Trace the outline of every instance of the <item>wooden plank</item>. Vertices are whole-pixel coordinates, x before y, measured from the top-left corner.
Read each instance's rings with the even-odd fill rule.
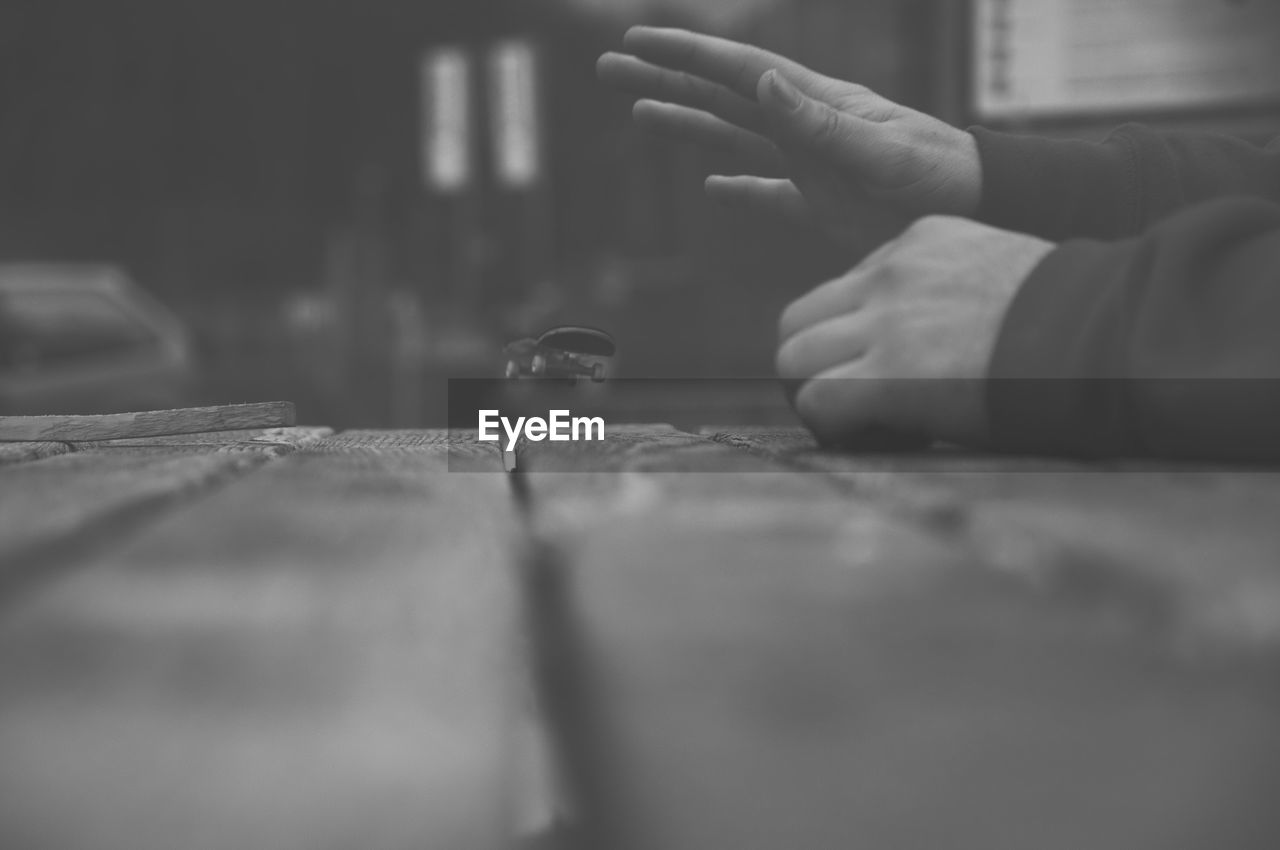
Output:
[[[1022,578],[1040,592],[1121,611],[1147,627],[1176,633],[1178,640],[1280,647],[1280,531],[1273,519],[1280,514],[1280,471],[1214,468],[1195,465],[1135,463],[1086,464],[1049,458],[984,456],[950,451],[896,455],[863,455],[817,451],[804,435],[793,431],[717,429],[712,438],[802,469],[823,472],[853,492],[910,516],[954,528],[959,542],[992,568]]]
[[[518,461],[516,479],[532,504],[533,523],[545,534],[574,533],[582,526],[607,522],[627,521],[663,502],[680,505],[695,515],[726,513],[747,516],[758,510],[770,511],[774,502],[782,501],[815,506],[834,512],[844,511],[837,488],[822,476],[799,476],[783,465],[663,424],[624,425],[610,424],[604,441],[557,443],[523,443],[517,447]]]
[[[96,415],[0,416],[0,441],[90,441],[241,429],[284,427],[295,425],[296,415],[292,402],[265,402],[255,403]]]
[[[66,443],[45,441],[41,442],[18,442],[6,443],[0,442],[0,467],[8,464],[40,459],[66,453],[71,449]]]
[[[986,562],[1047,592],[1078,599],[1087,604],[1123,604],[1152,627],[1171,632],[1182,642],[1231,650],[1280,652],[1280,530],[1274,520],[1280,513],[1280,473],[1171,472],[1166,470],[987,477],[953,484],[981,494],[971,497],[970,539]]]
[[[1273,656],[1194,657],[1117,619],[1036,598],[913,525],[852,509],[843,524],[812,520],[801,512],[715,524],[662,508],[653,516],[595,526],[577,538],[566,578],[569,645],[579,647],[575,671],[576,727],[593,737],[578,747],[607,756],[594,775],[610,792],[602,846],[634,848],[921,847],[1200,848],[1208,835],[1231,835],[1231,846],[1261,850],[1280,842],[1280,822],[1270,801],[1280,774],[1280,697]]]
[[[348,433],[305,448],[148,527],[120,548],[27,594],[0,622],[0,845],[141,850],[181,847],[310,850],[361,848],[495,848],[506,838],[512,716],[521,706],[510,560],[514,523],[505,475],[447,472],[447,441],[434,434],[367,445]]]
[[[1198,848],[1213,834],[1249,850],[1276,846],[1280,829],[1270,798],[1280,774],[1280,688],[1273,653],[1188,644],[1137,615],[1122,595],[1116,609],[1103,604],[1109,589],[1087,606],[1068,593],[1048,593],[994,565],[966,522],[938,523],[890,498],[898,474],[882,466],[882,487],[851,488],[826,474],[716,472],[727,450],[768,466],[770,458],[716,441],[657,434],[608,448],[578,444],[571,459],[548,457],[563,447],[539,444],[521,449],[529,501],[547,545],[531,586],[530,619],[546,701],[590,828],[583,846],[638,848],[915,847]]]
[[[817,450],[817,443],[807,429],[796,426],[783,427],[761,426],[731,426],[705,425],[699,429],[699,434],[728,445],[732,445],[747,451],[773,457],[787,453]]]
[[[216,485],[250,471],[263,462],[319,440],[331,432],[323,427],[245,430],[169,437],[134,438],[98,443],[43,443],[34,445],[60,447],[64,454],[7,469],[0,484],[0,596],[79,552],[88,552],[130,533],[138,523]]]
[[[692,473],[718,473],[731,476],[746,473],[770,475],[794,470],[767,457],[753,455],[704,436],[683,431],[666,424],[611,424],[607,427],[604,440],[550,443],[522,441],[517,447],[520,471],[537,474],[529,482],[575,479],[556,479],[554,473],[585,474],[600,473],[602,480],[618,482],[622,474],[682,475]],[[812,486],[830,492],[830,485],[819,483]],[[786,480],[797,480],[790,473]]]
[[[272,428],[241,429],[188,434],[125,438],[109,440],[76,442],[69,444],[75,451],[119,449],[133,450],[144,449],[173,450],[181,448],[202,451],[238,451],[242,450],[263,451],[271,454],[282,455],[301,447],[315,443],[333,434],[332,429],[325,427],[282,427]]]
[[[967,474],[982,478],[996,473],[1047,472],[1075,472],[1081,469],[1080,463],[1046,458],[1023,458],[977,454],[941,445],[922,451],[876,451],[854,452],[825,450],[819,447],[808,430],[801,427],[744,427],[706,426],[699,432],[715,441],[782,464],[794,471],[824,475],[852,497],[872,500],[890,510],[944,531],[966,524],[972,517],[972,492],[950,486]]]
[[[271,451],[243,451],[218,453],[179,447],[167,449],[92,450],[65,454],[6,468],[0,483],[0,599],[12,591],[12,585],[26,583],[77,552],[88,552],[128,534],[137,522],[182,503],[184,499],[251,470],[271,457]]]

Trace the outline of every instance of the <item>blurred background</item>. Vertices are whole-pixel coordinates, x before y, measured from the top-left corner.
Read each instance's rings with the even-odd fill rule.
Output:
[[[445,378],[501,376],[503,343],[559,324],[588,323],[613,333],[620,350],[614,374],[627,377],[756,378],[771,376],[776,314],[785,303],[844,268],[893,231],[870,227],[863,249],[835,248],[815,235],[714,206],[702,198],[702,177],[736,167],[707,152],[648,137],[630,125],[630,100],[597,84],[593,63],[633,23],[685,26],[759,44],[961,125],[977,122],[1014,131],[1096,137],[1124,119],[1261,138],[1280,133],[1280,3],[1268,0],[536,0],[5,0],[0,5],[0,413],[92,412],[269,399],[294,399],[303,422],[336,426],[436,426],[446,418]],[[688,400],[704,421],[745,421],[784,409],[764,381],[748,381],[738,397],[713,398],[696,389]]]

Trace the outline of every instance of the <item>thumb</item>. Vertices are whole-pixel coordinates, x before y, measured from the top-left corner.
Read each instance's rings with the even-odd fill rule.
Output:
[[[763,73],[757,85],[757,99],[773,131],[774,141],[786,151],[800,158],[814,159],[844,168],[873,169],[877,167],[874,145],[878,129],[874,123],[840,111],[826,103],[807,96],[775,69]]]

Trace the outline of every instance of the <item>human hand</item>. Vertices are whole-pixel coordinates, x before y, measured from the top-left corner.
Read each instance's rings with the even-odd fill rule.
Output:
[[[1042,240],[953,217],[930,217],[921,219],[841,277],[821,285],[788,306],[779,322],[780,345],[776,360],[780,377],[798,387],[792,401],[800,417],[822,443],[851,443],[867,432],[894,432],[981,446],[988,438],[984,382],[1003,318],[1022,281],[1055,245]]]
[[[706,186],[710,195],[724,201],[818,222],[832,236],[843,239],[862,221],[868,202],[908,218],[934,214],[970,216],[977,212],[981,190],[981,166],[975,141],[969,133],[880,97],[862,86],[821,75],[795,62],[759,48],[683,30],[635,27],[624,36],[625,53],[605,53],[598,62],[598,73],[604,82],[641,97],[632,111],[638,123],[657,132],[734,153],[750,166],[751,174],[709,177]]]

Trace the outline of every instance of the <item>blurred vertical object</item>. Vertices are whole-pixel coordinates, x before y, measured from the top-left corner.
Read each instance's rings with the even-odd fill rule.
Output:
[[[538,95],[538,63],[534,46],[527,40],[509,38],[490,47],[488,61],[492,137],[496,176],[502,185],[513,188],[527,188],[541,177],[541,141],[540,120],[541,108]]]
[[[434,45],[423,50],[420,61],[421,129],[423,180],[426,193],[424,227],[427,232],[411,234],[429,243],[432,256],[429,273],[418,281],[421,294],[448,315],[448,332],[468,323],[467,317],[475,315],[484,296],[481,289],[486,250],[486,238],[482,223],[484,179],[478,154],[485,127],[483,112],[475,106],[482,92],[477,78],[473,47],[467,38],[447,43]]]
[[[457,193],[466,187],[472,179],[471,63],[469,55],[460,46],[436,47],[424,52],[421,62],[423,105],[423,157],[424,183],[432,190],[447,194]]]
[[[490,322],[498,311],[505,312],[531,298],[536,287],[548,272],[552,223],[555,218],[550,192],[544,179],[542,118],[544,110],[539,49],[531,33],[504,37],[486,45],[486,90],[492,179],[487,220],[495,233],[505,235],[486,287],[498,303],[490,303]]]

